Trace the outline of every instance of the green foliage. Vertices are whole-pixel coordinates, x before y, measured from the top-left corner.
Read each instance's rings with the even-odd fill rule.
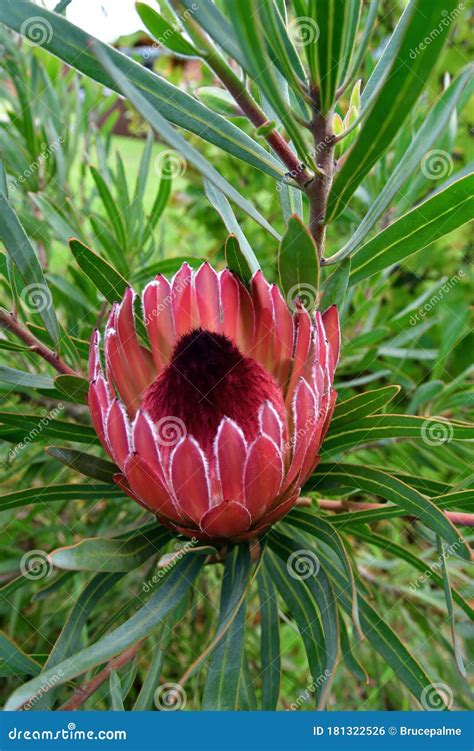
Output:
[[[161,709],[160,702],[204,709],[348,708],[389,709],[426,708],[426,692],[434,687],[438,705],[470,708],[464,665],[472,634],[468,569],[474,496],[472,488],[472,334],[469,328],[468,222],[472,217],[473,176],[467,148],[473,73],[466,64],[467,24],[454,0],[385,4],[374,0],[227,2],[172,0],[157,10],[138,2],[139,18],[163,50],[152,71],[67,22],[67,1],[54,13],[25,0],[0,5],[2,64],[0,71],[0,284],[2,289],[0,367],[3,538],[0,658],[7,708],[57,709],[70,699],[71,688],[94,676],[115,657],[131,649],[136,663],[111,671],[108,682],[82,706],[93,709]],[[291,306],[296,298],[309,309],[338,305],[342,326],[342,352],[336,375],[338,399],[319,464],[303,489],[301,503],[258,542],[219,549],[174,537],[113,483],[117,468],[100,447],[87,410],[87,360],[90,337],[129,285],[139,290],[157,274],[174,274],[184,261],[196,268],[204,259],[229,268],[248,285],[257,268],[281,287]],[[46,30],[41,45],[27,38],[31,16]],[[114,133],[123,112],[130,134],[125,138]],[[139,332],[143,332],[142,312],[135,310]],[[176,687],[163,698],[163,684]],[[192,57],[193,75],[183,74]]]

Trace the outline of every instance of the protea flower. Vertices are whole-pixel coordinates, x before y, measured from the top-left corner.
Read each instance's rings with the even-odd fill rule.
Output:
[[[261,534],[294,507],[301,487],[317,464],[319,450],[334,407],[336,393],[332,386],[339,348],[339,323],[335,306],[313,316],[296,300],[293,314],[277,286],[268,284],[259,270],[252,278],[250,292],[228,268],[218,274],[206,263],[195,272],[185,263],[170,282],[160,275],[146,286],[141,297],[149,347],[142,343],[134,322],[135,294],[129,287],[121,303],[113,306],[105,331],[106,378],[101,367],[98,332],[93,333],[89,364],[89,404],[94,426],[102,443],[122,472],[113,478],[126,493],[157,516],[160,522],[185,536],[218,542],[247,540]]]

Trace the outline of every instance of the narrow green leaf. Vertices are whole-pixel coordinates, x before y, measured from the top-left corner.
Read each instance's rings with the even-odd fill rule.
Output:
[[[359,590],[359,606],[363,631],[369,641],[393,670],[395,674],[407,687],[417,699],[421,700],[424,690],[432,686],[432,682],[422,668],[403,644],[397,635],[382,616],[372,607]],[[346,592],[345,580],[329,555],[328,556],[322,548],[318,554],[333,582],[338,600],[346,612],[351,613],[351,599]],[[440,695],[440,705],[444,706],[444,701]]]
[[[167,615],[180,601],[188,589],[192,586],[204,563],[204,558],[200,556],[183,556],[165,576],[160,586],[143,607],[117,628],[110,632],[93,644],[46,670],[38,677],[22,685],[10,696],[5,707],[11,710],[19,708],[40,689],[43,684],[55,676],[56,686],[65,683],[92,668],[109,660],[149,634]]]
[[[469,221],[474,213],[474,174],[470,174],[449,185],[446,189],[438,193],[401,217],[362,246],[353,256],[349,283],[354,284],[393,264],[397,263]]]
[[[450,24],[440,26],[443,11],[452,12],[457,0],[432,0],[427,7],[425,0],[412,0],[408,5],[392,37],[393,46],[389,43],[375,73],[377,77],[372,100],[368,105],[363,94],[363,107],[370,109],[357,139],[335,180],[329,197],[326,220],[333,220],[344,208],[362,180],[388,147],[402,126],[422,91],[447,38]],[[431,38],[429,46],[424,42],[428,29],[436,29],[438,33]]]
[[[0,412],[0,435],[3,427],[17,427],[23,429],[25,437],[30,432],[34,439],[39,435],[48,438],[60,438],[67,440],[83,443],[99,443],[94,429],[88,426],[75,423],[69,423],[43,417],[36,415],[25,415]]]
[[[228,231],[236,237],[239,245],[240,255],[243,255],[252,273],[256,272],[260,267],[259,262],[252,249],[233,212],[231,207],[224,194],[213,184],[207,180],[203,180],[207,197],[221,217]]]
[[[257,578],[259,593],[261,620],[261,639],[260,643],[262,691],[262,710],[271,711],[276,710],[278,702],[280,687],[281,661],[280,654],[280,629],[276,588],[265,567],[263,565],[258,573]]]
[[[430,109],[421,127],[404,153],[380,193],[375,197],[362,221],[343,248],[336,254],[338,258],[344,258],[353,252],[358,246],[389,206],[393,205],[402,188],[412,173],[418,168],[423,157],[444,131],[472,75],[472,69],[468,68],[451,83],[439,98],[435,105]]]
[[[106,483],[113,483],[113,476],[120,472],[119,468],[111,462],[102,459],[87,453],[64,447],[54,446],[49,446],[45,448],[45,452],[63,464],[87,476]]]
[[[126,279],[109,264],[90,248],[77,239],[74,238],[70,240],[69,244],[74,257],[80,267],[106,299],[111,304],[122,299],[126,289],[129,285]]]
[[[54,383],[51,377],[38,374],[34,374],[30,373],[6,366],[0,364],[0,381],[21,387],[41,389],[54,389]]]
[[[343,40],[344,32],[347,28],[346,10],[349,4],[344,0],[309,0],[308,11],[308,16],[316,25],[318,33],[314,35],[314,39],[308,46],[308,55],[311,62],[313,81],[319,88],[320,103],[322,112],[327,113],[333,104],[344,58]]]
[[[357,527],[354,534],[363,541],[380,549],[391,555],[395,558],[399,558],[405,561],[415,569],[425,575],[429,567],[429,579],[440,587],[443,587],[443,578],[434,570],[433,566],[428,566],[426,561],[412,554],[406,547],[399,545],[392,540],[383,536],[370,531],[370,533],[366,532],[363,528]],[[474,620],[474,611],[469,604],[457,591],[453,589],[452,594],[458,605],[461,607],[471,620]]]
[[[109,498],[119,498],[123,497],[123,492],[117,487],[103,485],[85,484],[59,484],[30,488],[6,494],[0,497],[0,511],[32,504],[56,502],[66,502],[72,500],[82,500],[86,501],[95,500],[101,500]]]
[[[398,505],[406,514],[413,515],[429,528],[441,536],[449,544],[453,547],[453,551],[460,557],[470,561],[471,557],[469,547],[456,528],[436,505],[432,501],[391,474],[365,466],[344,464],[346,465],[335,465],[331,473],[333,477],[340,477],[346,486],[363,490]]]
[[[239,708],[239,703],[243,669],[246,606],[245,599],[241,599],[241,578],[239,570],[241,558],[247,571],[249,558],[248,546],[241,546],[230,549],[225,566],[222,584],[218,632],[223,630],[223,624],[232,616],[232,620],[213,652],[210,661],[203,692],[202,706],[203,710],[235,710]],[[232,601],[238,601],[235,615],[230,608]]]
[[[312,237],[300,218],[295,215],[290,218],[286,231],[282,239],[278,257],[278,268],[281,285],[290,306],[294,304],[295,298],[299,298],[308,310],[313,310],[318,300],[319,280],[319,265],[317,248]]]
[[[334,431],[341,424],[348,423],[352,423],[368,415],[373,415],[393,400],[400,391],[401,387],[396,385],[390,385],[356,395],[344,401],[337,402],[331,422],[331,425]]]
[[[126,233],[121,212],[115,201],[109,188],[104,178],[95,167],[91,166],[90,170],[100,197],[110,221],[110,225],[113,229],[122,248],[126,248]]]
[[[0,631],[0,676],[4,678],[9,677],[17,678],[20,676],[34,676],[38,674],[40,670],[39,664],[31,658],[14,642],[4,633]]]
[[[348,285],[351,265],[351,260],[348,258],[338,264],[337,268],[325,282],[322,289],[322,298],[321,305],[325,310],[332,305],[336,305],[339,309],[344,301]]]
[[[241,0],[237,3],[224,0],[232,17],[232,23],[243,57],[244,68],[257,83],[260,89],[285,128],[302,161],[307,164],[312,164],[312,160],[300,126],[295,120],[287,103],[282,95],[274,69],[266,50],[265,40],[262,20],[258,12],[259,6],[256,0]],[[253,23],[248,23],[251,18]]]
[[[226,239],[225,250],[225,254],[227,267],[246,285],[250,283],[253,273],[245,255],[242,252],[237,238],[232,234]]]
[[[67,400],[77,404],[87,404],[87,395],[89,387],[88,381],[84,378],[78,376],[66,375],[58,375],[54,380],[54,385],[67,399]]]
[[[60,331],[53,305],[51,294],[35,251],[18,218],[8,202],[6,195],[0,191],[0,239],[3,243],[10,257],[13,261],[25,285],[21,292],[21,294],[29,304],[29,308],[40,315],[54,343],[58,343],[60,339]]]
[[[151,7],[141,2],[137,2],[135,7],[139,15],[145,26],[151,34],[158,42],[177,54],[187,56],[199,56],[199,52],[177,31],[177,29]]]
[[[228,181],[223,178],[200,152],[196,149],[179,133],[170,125],[160,111],[151,104],[130,81],[123,76],[119,68],[112,62],[113,56],[97,43],[94,49],[101,63],[116,82],[120,90],[130,101],[162,138],[180,153],[189,162],[247,214],[265,229],[278,239],[278,235],[267,221],[248,200],[243,197]]]
[[[450,622],[451,637],[456,664],[460,673],[463,677],[467,677],[467,675],[463,660],[461,649],[456,631],[456,626],[453,603],[453,592],[451,587],[447,565],[447,558],[451,552],[449,547],[444,544],[439,535],[436,538],[438,555],[441,567],[444,593],[446,605]]]
[[[125,540],[101,538],[95,538],[85,539],[74,545],[57,549],[49,554],[49,559],[55,567],[68,570],[112,572],[130,571],[137,567],[151,556],[157,553],[172,538],[168,531],[158,525],[155,529],[144,533],[140,532]]]
[[[111,60],[120,73],[120,78],[127,77],[132,86],[140,90],[141,94],[166,120],[187,130],[278,179],[285,173],[277,160],[240,129],[202,104],[193,97],[120,52],[96,40],[92,42]],[[99,63],[96,57],[91,51],[91,35],[60,16],[46,10],[27,0],[20,0],[14,3],[3,3],[0,8],[0,21],[20,34],[31,17],[41,18],[43,23],[47,22],[51,29],[42,46],[71,66],[108,88],[122,93],[117,79]]]

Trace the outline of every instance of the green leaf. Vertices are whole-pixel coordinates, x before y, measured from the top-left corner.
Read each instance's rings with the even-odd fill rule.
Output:
[[[276,4],[271,0],[265,0],[259,4],[259,10],[262,20],[262,26],[269,49],[269,53],[274,63],[288,82],[292,87],[298,99],[302,100],[302,85],[307,77],[296,49],[288,32],[281,14]]]
[[[126,289],[129,285],[126,279],[109,264],[91,249],[77,239],[74,238],[70,240],[69,245],[75,259],[80,267],[106,299],[111,304],[122,299]]]
[[[421,127],[398,162],[382,190],[371,204],[367,213],[348,241],[336,255],[338,259],[345,258],[355,250],[385,211],[396,202],[397,196],[412,173],[418,168],[423,157],[444,131],[472,74],[472,69],[468,68],[445,90],[436,103],[429,111]]]
[[[59,438],[66,440],[83,443],[99,443],[94,429],[88,426],[75,423],[69,423],[36,415],[23,415],[4,412],[0,412],[0,435],[3,431],[3,428],[12,427],[16,427],[21,428],[24,432],[24,436],[30,433],[34,438],[38,435],[48,438]]]
[[[270,549],[266,551],[263,566],[268,570],[268,575],[274,582],[291,615],[298,627],[304,646],[310,671],[316,685],[319,689],[319,683],[324,674],[325,667],[324,638],[314,601],[303,581],[298,579],[289,579],[286,563]]]
[[[122,218],[122,214],[116,203],[108,186],[102,175],[95,167],[91,166],[90,170],[99,194],[109,219],[110,225],[114,231],[118,240],[123,250],[126,246],[126,230]]]
[[[40,689],[43,684],[54,678],[56,686],[63,684],[89,670],[108,661],[151,633],[176,606],[191,586],[202,568],[205,559],[200,556],[183,556],[163,579],[161,584],[143,607],[117,628],[110,632],[93,644],[46,670],[38,677],[19,687],[10,697],[5,707],[11,710],[19,708]]]
[[[451,553],[449,547],[445,547],[439,535],[436,536],[437,548],[439,556],[439,561],[441,566],[443,586],[448,614],[450,621],[451,637],[456,664],[460,673],[463,677],[467,677],[467,675],[463,660],[462,653],[456,631],[456,626],[453,603],[453,594],[450,583],[446,559]],[[470,618],[474,621],[474,612]]]
[[[117,487],[103,485],[85,484],[59,484],[40,487],[29,488],[6,494],[0,497],[0,511],[32,504],[56,502],[66,502],[72,500],[82,500],[86,501],[95,500],[101,500],[109,498],[123,498],[123,492]]]
[[[339,643],[339,629],[337,604],[334,591],[328,577],[316,558],[317,564],[315,573],[305,571],[301,578],[311,595],[319,611],[324,637],[324,646],[326,663],[323,675],[318,676],[316,685],[320,690],[317,708],[324,709],[328,699],[330,686],[337,666],[340,648]],[[309,551],[304,549],[306,538],[298,537],[291,529],[289,537],[273,531],[270,544],[285,563],[290,573],[291,569],[291,556],[301,556],[306,563]],[[293,568],[299,573],[296,562]],[[313,564],[310,560],[309,567]]]
[[[106,52],[106,48],[96,43],[94,49],[102,64],[116,82],[120,90],[130,101],[161,137],[181,154],[191,164],[246,213],[265,229],[278,239],[278,235],[267,221],[248,200],[243,197],[228,181],[223,178],[200,152],[196,149],[179,133],[169,124],[161,112],[150,103],[130,81],[125,78],[113,62],[114,56]]]
[[[113,63],[120,72],[120,78],[126,77],[133,87],[140,90],[142,97],[168,121],[189,131],[277,179],[285,174],[277,160],[240,129],[200,103],[193,97],[120,52],[92,38],[94,43]],[[91,51],[91,35],[61,17],[25,0],[19,0],[13,4],[3,4],[0,8],[0,22],[20,33],[30,17],[37,17],[50,24],[51,32],[44,42],[43,47],[81,72],[108,88],[121,93],[121,88],[113,75],[98,62],[97,58]]]
[[[76,601],[64,625],[58,638],[52,648],[43,670],[51,668],[77,651],[81,648],[81,635],[95,607],[111,590],[114,585],[123,577],[125,573],[97,573],[88,583]],[[36,709],[49,710],[53,704],[54,696],[54,685],[49,687],[47,693],[40,697],[41,705],[36,705]]]
[[[389,553],[395,558],[399,558],[405,561],[415,569],[426,575],[427,569],[427,561],[417,557],[404,547],[385,537],[377,534],[372,531],[366,532],[363,528],[357,527],[354,533],[357,537],[371,545],[373,545],[379,549]],[[474,620],[474,611],[469,604],[457,591],[453,589],[452,594],[458,605],[461,607],[471,620]],[[429,579],[440,587],[443,587],[443,579],[430,565],[429,570]]]
[[[340,479],[345,486],[363,490],[398,505],[406,514],[415,516],[430,529],[439,535],[451,545],[458,556],[467,560],[471,560],[470,550],[465,541],[454,526],[438,507],[429,499],[396,477],[380,470],[359,465],[345,464],[337,464],[330,471],[332,476]]]
[[[102,459],[87,453],[64,447],[47,446],[45,450],[47,454],[53,457],[63,464],[81,473],[86,476],[91,477],[105,483],[113,483],[113,476],[120,472],[119,468],[111,462]]]
[[[0,365],[0,381],[21,387],[41,389],[54,389],[54,384],[52,377],[37,374],[33,374],[6,366]]]
[[[15,678],[22,676],[30,675],[35,676],[40,672],[40,667],[38,663],[30,657],[14,642],[4,633],[0,631],[0,675],[2,678],[11,677]]]
[[[68,570],[113,572],[130,571],[137,567],[151,556],[157,553],[172,538],[168,531],[158,525],[153,529],[145,533],[139,532],[126,540],[120,539],[95,538],[85,539],[74,545],[57,549],[49,554],[49,559],[55,567]]]
[[[339,263],[336,269],[325,282],[322,289],[322,306],[325,310],[332,305],[336,305],[339,309],[344,301],[348,285],[351,263],[349,258]]]
[[[171,24],[151,7],[141,2],[137,2],[135,6],[139,16],[152,36],[161,44],[177,54],[187,56],[199,56],[199,52],[177,31],[175,27]]]
[[[204,687],[202,706],[202,710],[235,710],[239,708],[239,700],[243,669],[246,605],[245,599],[241,597],[242,580],[241,573],[242,567],[248,574],[250,561],[248,546],[244,545],[230,549],[226,561],[222,583],[219,622],[217,632],[223,632],[224,624],[229,623],[212,654]],[[231,607],[233,602],[237,602],[237,607]]]
[[[343,38],[348,20],[345,13],[350,4],[343,0],[309,0],[308,15],[312,22],[316,23],[317,32],[313,41],[307,45],[307,51],[313,82],[319,89],[321,112],[328,113],[334,101],[336,89],[340,76],[340,70],[344,59]]]
[[[359,590],[359,606],[362,628],[368,640],[393,670],[396,676],[404,683],[414,696],[421,700],[424,690],[433,683],[416,660],[412,656],[386,621],[369,603]],[[351,600],[346,591],[345,579],[331,557],[322,548],[318,554],[333,582],[337,598],[344,610],[350,614],[351,610]],[[445,702],[440,695],[440,705],[443,706]]]
[[[331,548],[337,556],[347,577],[347,586],[351,589],[353,605],[351,614],[354,623],[359,632],[361,631],[357,602],[357,594],[354,576],[351,564],[342,539],[338,532],[331,523],[331,519],[325,519],[311,512],[296,508],[284,519],[286,523],[303,530],[315,538],[323,540],[329,548]]]
[[[383,269],[402,260],[466,223],[472,218],[474,211],[474,174],[470,174],[449,185],[446,189],[429,198],[415,208],[404,215],[361,247],[352,257],[352,268],[349,283],[355,284]]]
[[[271,711],[276,710],[278,702],[280,687],[281,661],[280,654],[280,629],[276,588],[265,567],[261,566],[257,576],[259,593],[261,620],[261,639],[260,643],[262,691],[262,710]]]
[[[26,287],[20,291],[27,301],[30,301],[29,308],[38,313],[42,319],[54,343],[58,344],[60,337],[60,331],[52,301],[52,297],[35,251],[18,218],[9,204],[5,194],[0,191],[0,239],[3,243],[10,257],[13,261]]]
[[[88,381],[84,378],[78,376],[66,375],[58,375],[54,380],[54,386],[66,397],[68,401],[78,404],[87,404],[87,395],[89,387]]]
[[[377,412],[393,400],[400,391],[401,386],[391,385],[356,395],[342,402],[337,402],[331,422],[331,427],[335,430],[340,424],[351,423],[359,419],[368,415],[372,415]]]
[[[118,674],[115,670],[112,670],[110,674],[109,683],[109,687],[111,699],[111,707],[112,711],[124,711],[124,707],[122,691],[122,686],[120,678]]]
[[[309,164],[313,162],[299,124],[295,121],[290,108],[281,93],[281,89],[272,64],[267,54],[262,20],[259,14],[259,6],[256,0],[241,0],[237,3],[226,0],[226,4],[232,17],[232,24],[242,52],[244,68],[257,83],[259,88],[285,128],[301,159],[304,163]],[[248,23],[251,18],[253,23]]]
[[[246,285],[249,285],[253,274],[245,256],[242,252],[237,238],[232,234],[226,239],[225,248],[225,254],[227,267]]]
[[[239,254],[244,256],[246,262],[252,274],[260,268],[259,262],[252,249],[235,216],[230,205],[225,196],[217,187],[207,180],[203,180],[207,197],[221,217],[228,231],[237,238],[239,249]]]
[[[442,445],[445,440],[466,440],[474,438],[474,426],[462,422],[450,421],[440,417],[431,417],[408,415],[383,414],[366,417],[350,423],[331,425],[323,447],[324,452],[329,452],[333,453],[349,446],[371,443],[379,440],[390,438],[410,437],[420,440],[427,437],[432,445]],[[440,434],[437,438],[437,430]]]
[[[328,201],[326,221],[331,221],[343,210],[359,184],[389,146],[396,134],[400,130],[422,91],[447,38],[449,24],[440,25],[443,11],[452,12],[457,0],[432,0],[427,7],[425,0],[413,0],[408,5],[381,59],[374,74],[378,78],[373,90],[372,101],[368,104],[363,94],[363,110],[369,110],[358,137],[334,182]],[[425,44],[427,29],[437,29],[438,33],[430,39],[430,44]]]
[[[319,264],[317,248],[312,237],[300,218],[295,215],[290,218],[286,231],[282,239],[278,257],[278,268],[281,285],[290,306],[294,303],[295,298],[299,297],[307,309],[311,311],[317,303],[319,286]]]

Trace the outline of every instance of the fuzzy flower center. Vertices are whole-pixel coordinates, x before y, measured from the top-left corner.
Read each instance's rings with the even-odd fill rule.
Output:
[[[258,409],[265,400],[270,399],[280,415],[284,416],[284,405],[281,391],[270,373],[252,358],[244,356],[231,340],[224,335],[201,329],[196,329],[181,337],[176,346],[169,365],[150,386],[145,395],[144,406],[154,421],[169,416],[181,419],[185,424],[188,434],[193,435],[206,450],[210,450],[220,422],[225,416],[237,421],[249,442],[258,434]]]

